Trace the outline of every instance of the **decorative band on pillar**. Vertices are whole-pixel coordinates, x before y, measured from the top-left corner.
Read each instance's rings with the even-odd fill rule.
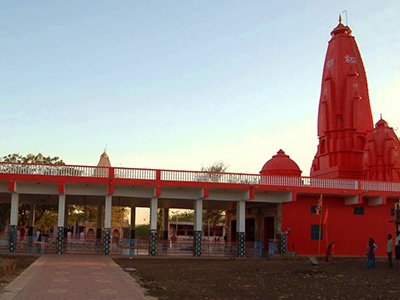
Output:
[[[9,251],[11,252],[15,252],[16,250],[16,225],[10,225],[9,240]]]
[[[64,231],[64,227],[63,226],[59,226],[61,227],[58,227],[57,238],[57,254],[62,254],[63,250]]]
[[[152,256],[156,256],[157,252],[157,230],[150,230],[150,236],[149,251],[149,255]]]
[[[244,257],[245,253],[245,233],[243,232],[238,232],[237,235],[237,253],[238,257]]]
[[[193,249],[194,251],[193,255],[197,257],[200,257],[202,254],[202,231],[194,231],[194,245]]]
[[[110,228],[105,228],[104,235],[104,253],[105,255],[109,255],[110,253],[110,235],[111,231]]]
[[[280,236],[280,250],[281,254],[286,254],[287,248],[287,234],[283,233]]]

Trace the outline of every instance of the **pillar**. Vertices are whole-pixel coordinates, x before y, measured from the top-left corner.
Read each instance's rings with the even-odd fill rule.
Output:
[[[62,254],[63,250],[64,231],[65,217],[65,194],[61,193],[63,194],[59,194],[58,213],[58,223],[57,242],[57,254]]]
[[[68,210],[68,204],[66,203],[65,202],[64,218],[64,238],[66,239],[68,235],[68,231],[69,227],[68,220],[69,215]]]
[[[130,209],[130,230],[129,249],[129,255],[134,255],[135,241],[135,234],[136,216],[136,207],[132,206]]]
[[[157,218],[158,202],[158,198],[153,198],[151,199],[150,206],[150,232],[149,251],[149,255],[154,257],[157,253]]]
[[[107,195],[105,199],[105,214],[104,225],[105,229],[104,236],[104,254],[109,256],[110,252],[110,248],[111,228],[111,215],[112,201],[112,197],[111,195]]]
[[[10,218],[9,247],[9,251],[11,252],[15,252],[16,250],[16,236],[18,221],[18,216],[19,198],[19,194],[15,192],[11,192],[11,207]]]
[[[237,241],[237,256],[240,257],[244,257],[245,253],[245,204],[245,200],[241,200],[237,202],[236,207],[236,211]]]
[[[98,205],[97,210],[97,221],[96,236],[96,240],[98,240],[98,242],[101,238],[102,228],[102,205]]]
[[[130,218],[130,237],[131,239],[135,239],[135,232],[136,216],[136,207],[131,207]]]
[[[203,205],[203,200],[201,199],[197,199],[196,201],[195,199],[194,212],[194,230],[193,237],[194,241],[193,250],[193,255],[198,257],[201,256],[202,252],[202,244],[201,246],[202,238],[202,227],[203,219],[202,221]]]
[[[164,241],[168,241],[169,235],[169,210],[168,208],[164,208],[163,213],[163,239]]]

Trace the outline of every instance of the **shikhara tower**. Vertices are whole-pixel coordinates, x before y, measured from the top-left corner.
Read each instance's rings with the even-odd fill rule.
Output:
[[[311,167],[310,176],[325,178],[362,178],[364,149],[367,141],[367,134],[373,130],[373,124],[365,69],[354,37],[350,28],[342,24],[339,16],[339,24],[332,30],[324,64],[318,115],[318,131],[319,145]]]

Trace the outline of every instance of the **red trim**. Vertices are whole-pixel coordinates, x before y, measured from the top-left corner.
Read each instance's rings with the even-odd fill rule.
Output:
[[[109,185],[112,179],[112,185],[124,185],[157,186],[162,187],[162,186],[198,188],[204,189],[204,178],[205,174],[216,174],[220,175],[222,173],[197,171],[166,170],[130,168],[123,168],[71,165],[21,164],[0,162],[0,165],[16,165],[15,171],[19,173],[0,173],[0,180],[17,182],[16,181],[46,182],[63,183],[102,184]],[[258,174],[230,173],[223,173],[222,182],[217,182],[207,181],[207,189],[255,190],[266,191],[289,191],[300,194],[316,194],[341,195],[384,196],[387,198],[398,198],[400,182],[379,182],[379,184],[373,184],[379,181],[349,180],[342,180],[316,179],[308,177],[299,177],[295,180],[291,177],[274,176],[269,178]],[[53,171],[62,173],[62,167],[67,168],[66,173],[73,174],[74,169],[80,174],[84,174],[87,176],[63,175],[18,174],[20,173],[39,172],[44,170],[50,174]],[[250,183],[243,183],[247,177],[250,181],[259,179],[263,183],[259,183],[255,185]],[[342,182],[348,182],[351,187],[353,182],[355,189],[349,188],[340,188]],[[102,169],[108,169],[108,177],[101,177],[102,172],[97,172]],[[320,180],[324,180],[324,187],[315,187]],[[44,169],[36,168],[42,166],[47,166],[53,168]],[[133,177],[131,178],[118,178],[122,174],[126,174],[126,177]],[[15,190],[15,186],[9,186],[9,190]],[[109,186],[108,190],[113,192],[113,187]],[[370,188],[381,188],[383,190],[374,190]],[[98,177],[93,176],[98,173]],[[231,177],[234,181],[230,181]],[[272,185],[267,183],[275,183]]]
[[[59,182],[61,183],[58,183],[58,191],[60,194],[64,194],[65,190],[65,186],[63,182]]]
[[[8,190],[11,192],[16,192],[16,182],[13,180],[9,180],[8,186]]]
[[[114,185],[112,181],[110,181],[110,182],[107,186],[107,195],[112,195],[114,192]]]
[[[255,197],[254,192],[254,188],[252,185],[249,189],[249,200],[254,200]]]
[[[208,198],[209,196],[209,190],[207,185],[203,187],[202,190],[202,194],[203,198]]]
[[[155,188],[154,193],[154,197],[160,197],[161,195],[161,189],[160,185],[157,185]]]

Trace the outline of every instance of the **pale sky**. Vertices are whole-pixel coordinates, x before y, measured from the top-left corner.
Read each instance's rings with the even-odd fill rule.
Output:
[[[231,172],[258,173],[265,162],[281,148],[296,161],[307,177],[317,145],[317,114],[323,63],[331,31],[337,24],[338,14],[347,9],[347,21],[358,43],[367,73],[374,123],[378,120],[380,112],[393,128],[399,127],[400,51],[399,33],[400,23],[400,1],[248,1],[219,0],[143,1],[93,1],[76,0],[60,1],[0,1],[0,126],[3,130],[0,140],[1,156],[11,153],[39,153],[60,157],[68,164],[96,165],[106,145],[113,166],[171,169],[198,170],[217,161],[223,161]]]

